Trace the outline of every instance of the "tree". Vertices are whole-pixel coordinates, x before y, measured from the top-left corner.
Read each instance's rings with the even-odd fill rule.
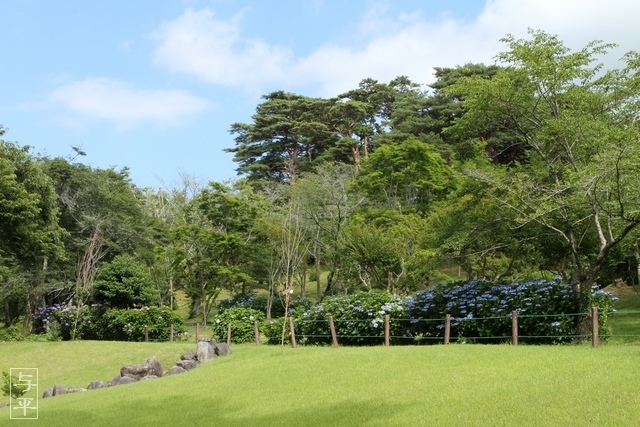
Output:
[[[391,209],[405,210],[428,211],[431,204],[447,195],[455,186],[455,174],[452,169],[436,151],[434,146],[414,138],[396,144],[388,143],[378,148],[364,164],[363,168],[357,176],[356,184],[363,193],[372,201]]]
[[[22,306],[25,314],[25,325],[29,324],[29,317],[35,305],[45,292],[48,262],[64,259],[64,242],[65,230],[60,227],[58,220],[60,213],[56,203],[56,194],[50,178],[44,173],[40,160],[31,154],[29,146],[21,147],[14,143],[0,140],[0,296],[2,300],[5,325],[10,326]],[[0,127],[0,136],[4,133],[4,129]]]
[[[468,170],[470,175],[491,185],[493,197],[514,214],[512,227],[519,228],[534,223],[550,231],[571,256],[571,281],[580,290],[582,311],[588,307],[591,286],[598,278],[603,264],[614,248],[634,231],[640,223],[640,197],[635,187],[640,177],[637,161],[640,156],[640,134],[636,118],[640,88],[640,54],[632,52],[625,55],[625,68],[601,72],[601,65],[594,65],[597,55],[605,54],[612,45],[596,41],[573,53],[556,36],[530,29],[530,39],[504,38],[510,49],[498,56],[508,67],[489,80],[475,77],[464,78],[451,87],[451,91],[463,94],[466,112],[456,123],[454,127],[465,132],[481,132],[486,120],[503,121],[506,130],[525,142],[527,149],[524,161],[491,171]]]
[[[97,302],[105,305],[111,308],[116,308],[120,309],[146,306],[157,300],[152,283],[143,266],[133,258],[127,255],[122,255],[117,257],[112,261],[101,266],[96,275],[93,298]]]

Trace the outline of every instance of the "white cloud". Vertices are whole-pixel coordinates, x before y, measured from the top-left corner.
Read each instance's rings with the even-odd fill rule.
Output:
[[[159,44],[154,54],[154,62],[171,70],[194,75],[210,83],[236,86],[258,84],[281,79],[283,68],[291,61],[292,53],[289,49],[276,45],[270,45],[264,40],[241,38],[239,23],[244,12],[238,14],[228,21],[217,19],[209,7],[200,11],[186,10],[183,15],[175,20],[163,23],[151,36]]]
[[[358,32],[360,45],[332,44],[320,46],[308,56],[296,57],[290,49],[263,40],[242,37],[241,23],[244,11],[225,21],[206,8],[199,11],[188,9],[177,19],[163,23],[153,36],[157,44],[154,56],[155,63],[174,71],[196,76],[208,82],[220,85],[251,87],[277,86],[286,90],[302,90],[309,95],[330,96],[354,87],[364,78],[370,77],[386,82],[399,75],[405,75],[422,84],[433,81],[433,67],[453,66],[470,62],[493,63],[493,58],[506,47],[498,41],[508,33],[524,38],[529,27],[556,34],[572,48],[579,49],[594,38],[619,43],[623,47],[616,53],[618,58],[624,50],[634,49],[640,36],[640,27],[635,23],[640,15],[640,3],[623,0],[610,0],[604,4],[598,0],[487,0],[484,9],[475,19],[456,20],[447,15],[427,17],[419,11],[406,11],[393,17],[384,2],[377,2],[364,14]]]
[[[89,78],[79,82],[65,84],[57,88],[50,96],[50,101],[64,108],[69,112],[82,117],[113,122],[121,129],[131,128],[141,124],[150,122],[157,125],[164,126],[176,124],[197,113],[211,107],[211,103],[207,100],[193,96],[186,91],[174,90],[138,90],[121,81],[107,78]]]

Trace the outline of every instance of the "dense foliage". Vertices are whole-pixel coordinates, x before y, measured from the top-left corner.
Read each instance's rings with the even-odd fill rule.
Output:
[[[234,307],[226,310],[221,314],[215,315],[212,322],[212,331],[214,336],[221,340],[226,340],[228,332],[228,325],[231,324],[231,341],[235,343],[252,342],[255,338],[255,322],[261,323],[264,319],[263,313],[259,311],[250,308]]]

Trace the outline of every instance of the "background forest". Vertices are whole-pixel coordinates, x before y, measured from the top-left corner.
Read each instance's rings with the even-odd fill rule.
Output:
[[[228,148],[238,165],[238,181],[202,183],[187,175],[174,188],[139,188],[130,180],[127,169],[97,169],[83,164],[80,148],[67,158],[50,158],[11,141],[0,141],[0,298],[5,326],[21,321],[30,328],[34,314],[54,305],[107,307],[114,310],[147,307],[175,307],[174,295],[180,290],[188,297],[191,316],[206,323],[220,294],[235,296],[258,290],[267,296],[267,318],[285,288],[316,297],[376,290],[405,295],[442,283],[480,279],[507,282],[560,275],[578,291],[582,305],[587,306],[592,285],[605,286],[620,278],[629,283],[638,283],[640,204],[639,182],[640,136],[637,120],[640,91],[640,55],[628,52],[620,69],[603,70],[597,61],[612,45],[595,41],[579,51],[571,51],[553,35],[531,30],[527,39],[503,38],[508,50],[497,56],[497,65],[471,64],[435,70],[436,82],[427,87],[401,76],[387,83],[365,78],[358,87],[329,100],[280,91],[266,94],[249,123],[234,123],[229,127],[236,145]]]

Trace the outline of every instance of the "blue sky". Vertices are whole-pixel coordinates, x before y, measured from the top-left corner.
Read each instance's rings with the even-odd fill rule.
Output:
[[[385,82],[403,74],[422,84],[433,82],[433,67],[453,66],[470,62],[494,63],[493,57],[505,48],[499,41],[507,32],[524,38],[528,26],[557,34],[572,48],[579,49],[594,38],[621,45],[606,60],[607,66],[617,66],[616,60],[627,50],[640,50],[640,3],[632,0],[437,0],[296,0],[125,0],[95,1],[65,0],[2,0],[3,30],[0,34],[0,123],[9,129],[3,138],[34,147],[35,151],[53,156],[70,156],[74,145],[88,153],[81,161],[96,167],[129,167],[133,181],[140,186],[175,186],[185,174],[203,183],[236,178],[235,165],[223,149],[235,145],[228,129],[233,122],[249,122],[261,95],[279,89],[310,96],[331,96],[356,87],[362,79],[370,77]]]

